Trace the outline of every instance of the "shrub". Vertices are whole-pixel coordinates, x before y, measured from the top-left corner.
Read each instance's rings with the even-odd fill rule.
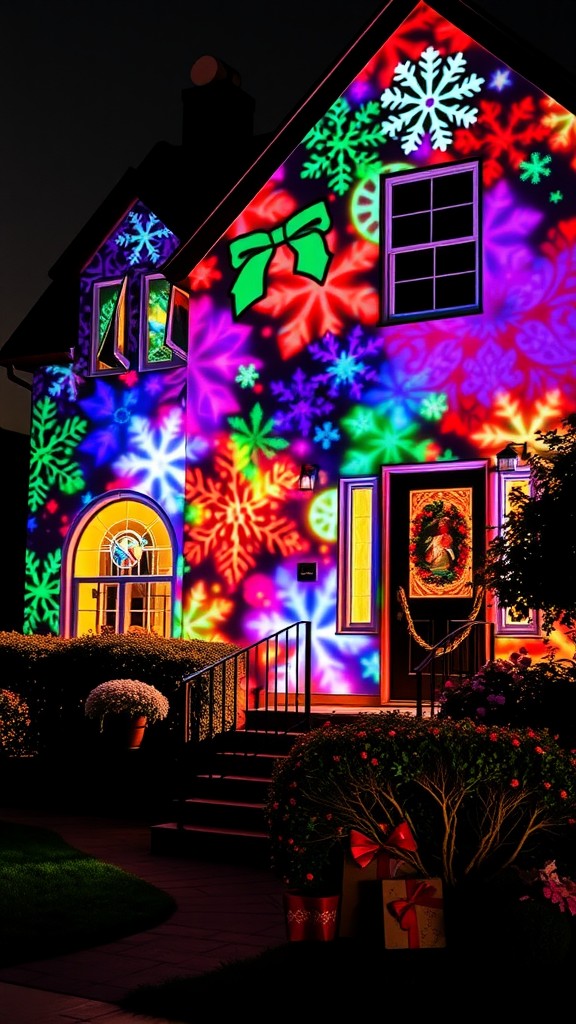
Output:
[[[29,739],[29,731],[30,721],[28,705],[21,696],[7,689],[0,689],[0,750],[10,756],[21,756],[31,753]]]
[[[553,653],[534,664],[523,647],[507,659],[500,658],[487,662],[472,677],[462,680],[448,680],[438,698],[438,717],[459,720],[467,718],[487,724],[531,726],[548,729],[556,735],[564,747],[576,746],[576,662],[567,659],[555,660]]]
[[[416,851],[403,851],[402,856],[422,876],[440,876],[448,888],[488,881],[524,858],[539,854],[552,835],[559,840],[571,833],[576,816],[576,759],[558,745],[548,732],[477,724],[466,718],[460,721],[415,718],[400,712],[383,712],[377,715],[358,715],[355,724],[328,724],[298,740],[287,757],[276,764],[267,808],[273,868],[286,885],[304,890],[332,886],[352,829],[358,830],[393,856],[399,851],[386,841],[398,824],[407,823],[416,841]]]

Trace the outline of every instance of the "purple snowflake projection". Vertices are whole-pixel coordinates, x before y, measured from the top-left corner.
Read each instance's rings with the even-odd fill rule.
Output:
[[[319,583],[312,587],[303,588],[296,580],[296,563],[278,567],[273,578],[273,592],[275,596],[276,606],[268,611],[252,610],[245,616],[243,623],[243,634],[249,639],[258,640],[285,627],[286,622],[309,620],[314,622],[313,644],[314,652],[312,671],[314,691],[329,694],[345,693],[350,694],[366,692],[366,679],[362,678],[360,656],[368,657],[370,652],[378,651],[378,638],[366,636],[336,634],[335,612],[337,604],[337,571],[335,565],[329,567],[323,564]],[[359,674],[355,677],[353,665],[358,666]],[[377,681],[373,692],[377,693]]]
[[[271,394],[276,398],[282,407],[277,410],[274,418],[277,429],[281,432],[296,431],[300,436],[308,437],[311,431],[313,421],[328,414],[333,409],[334,403],[325,399],[319,392],[324,378],[319,376],[307,377],[303,370],[299,366],[289,381],[271,381],[270,386]]]
[[[492,189],[486,191],[483,206],[483,261],[484,273],[499,275],[504,272],[508,275],[517,270],[530,265],[533,258],[533,251],[527,241],[542,221],[543,215],[541,211],[527,206],[520,206],[517,198],[506,180],[501,178]]]
[[[257,363],[250,355],[247,344],[252,328],[233,322],[229,309],[217,310],[208,295],[190,301],[190,321],[191,327],[188,366],[175,370],[172,374],[165,393],[166,400],[179,396],[185,386],[187,393],[185,430],[191,434],[209,431],[222,424],[229,415],[239,411],[236,380],[239,365],[248,362]]]
[[[119,390],[115,382],[97,378],[92,397],[81,400],[79,404],[85,414],[92,422],[92,430],[80,446],[81,450],[93,456],[96,465],[101,465],[112,459],[117,453],[126,450],[130,425],[134,415],[143,412],[140,389],[135,388]]]
[[[131,419],[128,432],[128,451],[119,457],[114,464],[114,471],[120,478],[120,485],[134,487],[150,495],[170,514],[181,513],[183,503],[185,466],[185,441],[182,410],[173,408],[155,429],[144,417],[136,416]]]
[[[381,356],[383,345],[381,335],[376,335],[365,338],[363,328],[357,324],[348,333],[344,342],[331,333],[327,333],[322,340],[309,346],[310,355],[319,362],[325,364],[327,368],[325,374],[317,378],[328,385],[328,393],[332,398],[341,393],[358,401],[367,382],[377,378],[377,370],[366,361],[370,356],[376,359]]]

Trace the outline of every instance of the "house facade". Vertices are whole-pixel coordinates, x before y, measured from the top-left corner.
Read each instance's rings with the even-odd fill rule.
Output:
[[[537,62],[464,4],[389,3],[255,160],[188,235],[140,193],[113,218],[76,275],[77,327],[71,356],[34,367],[24,630],[74,636],[89,632],[143,630],[169,636],[249,644],[297,621],[312,622],[312,700],[376,705],[415,698],[414,668],[435,643],[469,618],[493,623],[498,656],[525,646],[537,657],[545,650],[537,612],[519,622],[474,584],[474,572],[488,543],[503,521],[512,486],[531,486],[523,453],[537,450],[537,432],[555,427],[576,407],[576,120],[567,82],[543,59]],[[562,633],[551,636],[561,656],[572,654]],[[495,456],[510,445],[509,463],[499,472]]]

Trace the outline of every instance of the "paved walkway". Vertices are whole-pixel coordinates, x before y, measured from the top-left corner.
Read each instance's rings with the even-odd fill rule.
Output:
[[[231,960],[247,958],[286,941],[281,886],[271,872],[259,868],[151,855],[148,824],[124,823],[115,820],[0,808],[0,819],[49,828],[61,835],[70,845],[136,875],[171,894],[177,902],[177,910],[167,921],[145,932],[87,950],[0,969],[0,1024],[132,1024],[143,1019],[149,1024],[164,1024],[156,1018],[143,1018],[120,1010],[113,1002],[141,984],[155,984],[178,975],[196,976]]]

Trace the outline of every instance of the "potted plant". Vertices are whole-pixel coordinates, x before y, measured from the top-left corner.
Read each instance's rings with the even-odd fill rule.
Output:
[[[169,701],[157,688],[140,680],[128,679],[113,679],[100,684],[90,691],[84,705],[85,714],[88,718],[97,719],[100,725],[100,731],[104,731],[104,723],[109,716],[127,718],[132,726],[128,741],[128,745],[132,750],[140,746],[147,723],[152,724],[166,718],[169,710]]]

